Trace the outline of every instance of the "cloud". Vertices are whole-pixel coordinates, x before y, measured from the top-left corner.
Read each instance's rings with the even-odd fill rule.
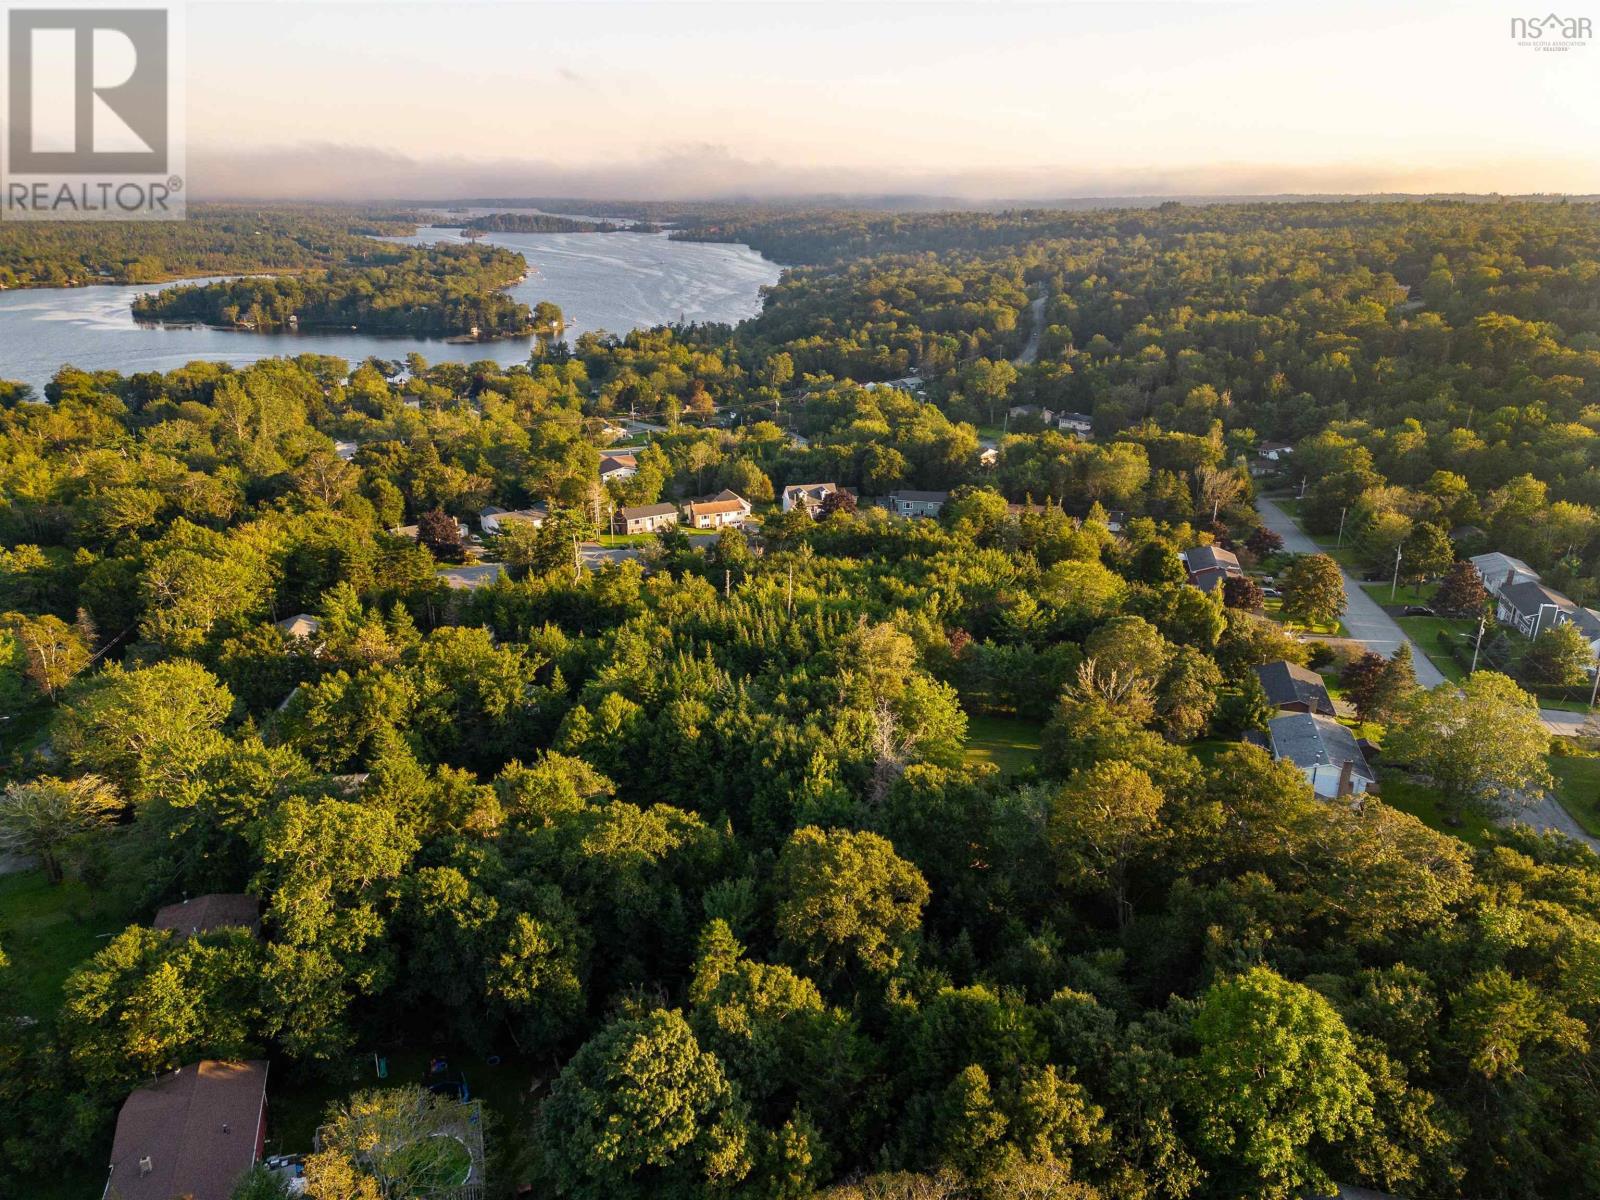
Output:
[[[1538,160],[1428,167],[1382,164],[1313,166],[1248,162],[1102,170],[1075,168],[1020,170],[926,169],[921,171],[796,165],[742,156],[719,144],[702,142],[668,147],[649,157],[585,164],[509,158],[417,157],[375,147],[310,142],[257,150],[196,146],[189,148],[190,195],[198,199],[396,201],[482,197],[549,196],[669,200],[834,197],[930,196],[968,203],[1146,196],[1216,196],[1580,190],[1588,173],[1572,162]]]

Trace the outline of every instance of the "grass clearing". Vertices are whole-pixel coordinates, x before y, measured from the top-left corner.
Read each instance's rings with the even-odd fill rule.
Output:
[[[1552,754],[1548,760],[1549,770],[1555,782],[1555,793],[1560,804],[1590,836],[1600,836],[1600,755]]]
[[[1380,768],[1381,800],[1396,809],[1411,814],[1431,828],[1458,838],[1475,847],[1483,847],[1491,823],[1481,814],[1467,812],[1458,826],[1447,823],[1441,809],[1441,793],[1436,789],[1390,769]]]
[[[1042,723],[1022,718],[986,715],[969,717],[965,758],[968,763],[989,762],[994,764],[1003,776],[1014,776],[1035,764],[1042,748]]]
[[[0,876],[0,943],[10,958],[20,1007],[24,1014],[42,1020],[54,1014],[62,1002],[62,985],[74,967],[98,951],[129,924],[134,914],[112,889],[92,890],[76,879],[52,886],[42,870],[34,869]]]

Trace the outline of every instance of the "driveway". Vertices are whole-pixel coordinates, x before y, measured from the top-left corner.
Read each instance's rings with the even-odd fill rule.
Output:
[[[1571,816],[1551,794],[1545,793],[1531,806],[1521,810],[1501,822],[1506,824],[1516,821],[1522,822],[1541,832],[1557,832],[1562,833],[1600,853],[1600,841],[1586,833]]]
[[[1341,569],[1347,600],[1347,609],[1342,620],[1352,639],[1360,642],[1375,652],[1389,657],[1403,641],[1411,644],[1417,682],[1426,689],[1445,682],[1444,676],[1379,604],[1370,597],[1348,573]],[[1295,553],[1312,554],[1325,552],[1281,509],[1270,499],[1258,498],[1257,505],[1265,525],[1283,538],[1285,549]]]

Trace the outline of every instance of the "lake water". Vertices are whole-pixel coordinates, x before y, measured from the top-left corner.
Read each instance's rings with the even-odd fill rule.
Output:
[[[529,352],[528,338],[456,345],[439,340],[376,337],[351,333],[260,334],[207,328],[142,327],[133,321],[129,306],[134,297],[153,288],[147,285],[0,291],[0,378],[28,382],[39,391],[64,362],[86,370],[167,371],[197,359],[244,364],[260,358],[311,352],[342,357],[354,364],[371,355],[397,360],[414,349],[430,361],[524,362]],[[677,321],[736,322],[760,313],[760,288],[778,280],[779,267],[745,245],[670,242],[664,234],[492,234],[483,241],[517,250],[529,263],[529,277],[510,292],[528,305],[547,299],[561,306],[569,324],[568,339],[599,328],[615,334]],[[460,241],[458,230],[423,229],[408,242]]]

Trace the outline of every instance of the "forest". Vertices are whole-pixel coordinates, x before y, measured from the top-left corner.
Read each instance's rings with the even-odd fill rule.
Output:
[[[350,251],[338,266],[284,276],[252,276],[216,282],[176,286],[137,297],[132,306],[134,318],[144,321],[195,322],[252,330],[347,328],[381,335],[446,336],[526,336],[533,331],[533,316],[528,306],[500,293],[525,275],[526,264],[520,255],[498,247],[450,244],[421,247],[388,246],[371,242]]]
[[[1484,548],[1519,556],[1577,600],[1600,599],[1600,213],[1590,204],[1381,202],[1054,212],[901,214],[739,209],[675,213],[684,236],[738,239],[791,265],[755,320],[539,342],[526,365],[279,359],[128,376],[63,367],[40,398],[0,386],[0,836],[38,857],[30,904],[67,896],[105,940],[31,941],[0,877],[0,1005],[28,1019],[0,1022],[0,1145],[17,1176],[46,1198],[57,1180],[98,1188],[117,1106],[151,1074],[204,1057],[271,1057],[277,1148],[304,1152],[329,1103],[371,1083],[374,1055],[443,1054],[472,1064],[490,1106],[488,1196],[825,1198],[829,1200],[1208,1200],[1324,1196],[1345,1183],[1415,1200],[1600,1194],[1600,854],[1512,819],[1559,766],[1530,693],[1496,669],[1423,691],[1407,658],[1347,660],[1336,681],[1381,749],[1380,787],[1360,802],[1324,799],[1257,744],[1272,715],[1254,668],[1281,660],[1327,669],[1344,596],[1330,558],[1286,555],[1254,506],[1270,486],[1355,565],[1404,559],[1430,587]],[[355,303],[363,271],[383,271],[399,322],[512,268],[493,250],[467,246],[447,278],[429,255],[187,291],[192,319],[272,321]],[[574,562],[610,509],[726,490],[755,505],[750,531],[666,532],[604,567]],[[264,927],[179,938],[149,925],[158,906],[215,891],[260,897]],[[504,577],[468,591],[440,573],[486,504],[549,513],[549,520],[483,539]],[[311,1200],[375,1200],[381,1192],[334,1140],[305,1163]],[[1191,587],[1179,552],[1214,543],[1279,586]],[[655,423],[629,479],[599,482],[610,426],[632,412]],[[776,505],[785,485],[824,479],[854,490],[815,517]],[[898,519],[871,501],[902,488],[949,492],[938,519]],[[1007,759],[985,748],[989,729],[1031,732],[1037,746]],[[1050,425],[1044,410],[1088,414],[1092,437]],[[1254,471],[1263,440],[1291,448],[1286,467]]]

